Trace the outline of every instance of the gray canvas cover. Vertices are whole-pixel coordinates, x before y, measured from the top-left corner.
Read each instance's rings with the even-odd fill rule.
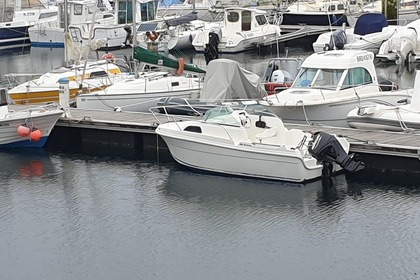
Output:
[[[253,100],[261,98],[262,90],[260,77],[256,74],[249,71],[241,67],[236,61],[221,58],[210,61],[208,65],[204,81],[203,87],[200,94],[200,101],[210,101],[239,99],[244,100]]]

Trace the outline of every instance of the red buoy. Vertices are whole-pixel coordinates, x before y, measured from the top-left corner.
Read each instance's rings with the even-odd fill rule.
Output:
[[[28,136],[29,135],[31,131],[29,127],[25,124],[23,124],[18,127],[17,131],[19,135],[19,136],[24,137]]]
[[[42,134],[40,130],[38,129],[33,129],[30,133],[30,140],[36,142],[40,140],[41,140],[42,136]]]

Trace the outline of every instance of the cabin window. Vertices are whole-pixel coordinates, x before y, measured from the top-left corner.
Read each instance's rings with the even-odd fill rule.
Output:
[[[344,10],[344,4],[338,4],[337,6],[337,10]]]
[[[313,68],[303,68],[300,72],[294,84],[294,87],[307,87],[311,85],[314,78],[317,72],[317,69]]]
[[[58,12],[48,12],[50,13],[46,13],[40,14],[39,19],[49,18],[50,17],[57,16]]]
[[[316,77],[311,86],[314,87],[326,88],[331,89],[335,89],[338,85],[340,81],[343,74],[344,70],[340,69],[320,69],[317,74]]]
[[[198,133],[202,133],[201,127],[197,126],[189,126],[185,128],[184,131],[186,131]]]
[[[331,5],[328,7],[328,11],[335,11],[336,10],[335,5]]]
[[[239,13],[237,12],[228,12],[227,16],[227,20],[230,22],[238,22],[239,20]]]
[[[132,18],[133,11],[132,13],[132,1],[119,1],[118,4],[118,24],[132,23],[133,19]]]
[[[358,68],[349,69],[347,74],[343,82],[343,87],[349,87],[372,83],[372,78],[370,74],[366,69],[361,67],[356,67]]]
[[[251,30],[251,23],[252,19],[251,16],[251,12],[249,11],[243,11],[242,14],[242,31],[247,31]]]
[[[83,6],[79,4],[75,4],[74,7],[74,15],[82,15],[83,7]]]
[[[256,18],[256,20],[259,25],[263,25],[267,23],[267,17],[266,19],[265,15],[257,15]]]
[[[103,71],[103,70],[99,71],[95,71],[90,73],[90,78],[99,77],[106,77],[108,75],[107,72]]]

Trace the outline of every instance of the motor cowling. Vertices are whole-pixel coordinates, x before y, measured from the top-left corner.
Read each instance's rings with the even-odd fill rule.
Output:
[[[363,169],[365,165],[361,160],[361,159],[354,154],[348,154],[343,147],[339,141],[335,136],[325,132],[315,132],[312,142],[309,148],[310,154],[320,161],[329,164],[336,163],[346,170],[352,172],[356,172]]]

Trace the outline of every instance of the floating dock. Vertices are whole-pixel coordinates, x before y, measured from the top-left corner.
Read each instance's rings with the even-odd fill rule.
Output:
[[[123,112],[77,109],[71,108],[68,116],[59,119],[47,142],[46,149],[85,154],[87,155],[117,157],[164,162],[169,162],[173,161],[165,142],[155,133],[155,129],[159,123],[168,121],[168,117],[160,114],[157,118],[149,113]],[[311,132],[322,131],[346,137],[350,144],[350,151],[358,154],[366,164],[366,170],[378,172],[382,174],[395,173],[420,176],[420,133],[410,132],[412,133],[361,130],[359,129],[330,127],[326,126],[285,124],[288,128],[296,128]]]

